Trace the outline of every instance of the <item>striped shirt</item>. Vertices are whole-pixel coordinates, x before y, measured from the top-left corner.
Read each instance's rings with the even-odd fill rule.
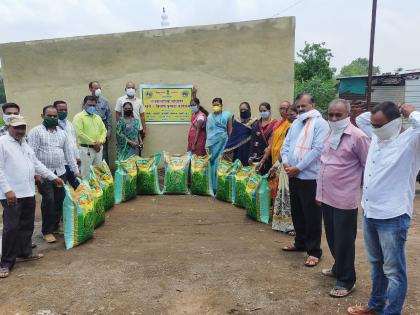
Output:
[[[77,173],[79,172],[73,150],[65,132],[58,127],[53,131],[49,131],[44,125],[40,125],[30,130],[28,137],[28,142],[39,161],[43,163],[46,167],[58,176],[62,175],[66,172],[65,165],[69,166],[72,172]]]

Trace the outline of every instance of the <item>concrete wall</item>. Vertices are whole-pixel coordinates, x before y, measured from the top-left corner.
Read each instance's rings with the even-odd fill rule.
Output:
[[[88,92],[88,81],[100,80],[103,93],[114,108],[116,98],[124,94],[125,81],[152,84],[164,83],[171,84],[195,84],[198,88],[198,96],[204,106],[210,109],[211,98],[222,97],[227,110],[238,113],[238,104],[245,99],[251,103],[255,115],[259,103],[263,101],[276,105],[282,100],[291,98],[293,94],[294,44],[295,17],[284,17],[273,19],[225,24],[80,37],[6,44],[0,45],[0,56],[3,70],[7,100],[16,102],[22,106],[22,112],[32,127],[40,122],[41,108],[56,99],[63,99],[69,102],[71,118],[80,108],[80,101]],[[145,155],[163,149],[174,152],[183,152],[186,148],[188,125],[154,125],[149,128],[149,135],[145,143]],[[113,143],[110,148],[115,152]]]

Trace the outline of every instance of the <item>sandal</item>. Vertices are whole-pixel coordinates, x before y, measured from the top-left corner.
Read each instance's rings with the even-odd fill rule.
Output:
[[[290,231],[286,233],[290,236],[296,236],[296,232],[294,231]]]
[[[0,270],[0,278],[7,278],[10,274],[10,269],[6,267],[1,267]]]
[[[342,287],[337,286],[333,288],[329,293],[330,296],[336,298],[341,298],[346,296],[353,292],[353,291],[355,288],[355,286],[354,285],[351,289],[347,289]]]
[[[377,313],[375,311],[371,309],[367,306],[352,306],[347,309],[347,313],[351,315],[376,315]]]
[[[303,251],[303,250],[296,247],[294,246],[296,245],[288,245],[282,248],[283,251],[294,252],[298,252]]]
[[[322,269],[321,273],[325,276],[329,277],[336,278],[336,276],[333,272],[332,269]]]
[[[305,262],[305,266],[309,267],[313,267],[317,266],[320,260],[319,258],[312,256],[308,256]]]
[[[18,257],[16,258],[16,262],[26,262],[36,260],[38,260],[44,257],[44,255],[40,253],[36,254],[33,254],[29,256],[25,257]]]

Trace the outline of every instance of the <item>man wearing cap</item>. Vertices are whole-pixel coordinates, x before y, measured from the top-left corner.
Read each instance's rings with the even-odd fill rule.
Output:
[[[24,139],[26,131],[26,122],[22,116],[14,116],[9,119],[8,135],[0,137],[0,201],[3,207],[3,223],[2,246],[2,253],[0,265],[0,278],[4,278],[8,277],[18,257],[20,261],[27,261],[34,260],[44,257],[40,254],[33,255],[32,251],[31,240],[34,228],[35,208],[35,173],[40,175],[44,178],[54,181],[55,185],[59,187],[63,187],[64,183],[59,177],[45,167],[36,157],[32,149]]]
[[[10,103],[10,102],[2,105],[3,117],[4,125],[0,127],[0,136],[6,135],[7,134],[8,124],[10,117],[14,115],[19,115],[20,111],[20,110],[19,106],[15,103]]]

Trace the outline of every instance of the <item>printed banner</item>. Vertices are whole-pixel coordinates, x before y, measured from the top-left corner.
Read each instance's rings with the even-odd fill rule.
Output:
[[[141,84],[140,88],[143,104],[145,108],[145,114],[146,122],[150,124],[188,124],[191,120],[191,116],[190,103],[192,95],[192,89],[193,85],[149,85]]]

